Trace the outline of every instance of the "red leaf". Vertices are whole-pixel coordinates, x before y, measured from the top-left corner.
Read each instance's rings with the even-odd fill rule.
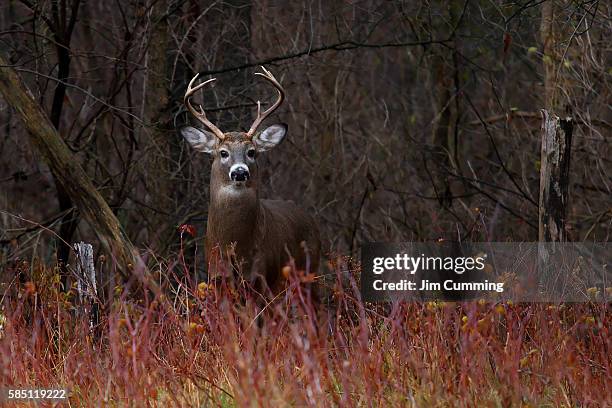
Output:
[[[196,229],[193,225],[187,224],[183,224],[179,226],[179,230],[181,234],[185,233],[185,232],[192,236],[193,237],[195,237],[196,233]]]

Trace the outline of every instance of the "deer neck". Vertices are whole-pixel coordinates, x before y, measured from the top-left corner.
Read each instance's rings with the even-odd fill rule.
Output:
[[[255,179],[249,186],[237,188],[230,183],[218,183],[211,179],[210,195],[211,199],[209,208],[207,232],[207,241],[214,246],[219,245],[224,248],[235,242],[237,255],[245,258],[249,258],[256,242],[257,226],[260,210],[257,184]]]

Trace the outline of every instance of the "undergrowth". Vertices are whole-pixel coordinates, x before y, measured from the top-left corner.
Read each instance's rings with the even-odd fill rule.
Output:
[[[412,406],[417,407],[440,406],[586,406],[601,407],[610,405],[610,318],[607,304],[522,304],[471,302],[461,303],[400,303],[381,305],[362,303],[355,278],[359,271],[348,269],[346,260],[339,259],[333,265],[337,277],[329,279],[330,301],[316,305],[300,277],[288,276],[288,289],[272,302],[266,302],[252,291],[225,281],[215,285],[184,279],[162,285],[158,292],[147,291],[141,300],[132,300],[118,289],[114,296],[100,307],[98,319],[93,327],[76,298],[75,292],[62,290],[55,270],[42,264],[30,265],[22,262],[9,272],[15,278],[4,283],[0,316],[0,384],[13,387],[67,387],[70,391],[69,406]],[[24,274],[36,280],[17,279]]]

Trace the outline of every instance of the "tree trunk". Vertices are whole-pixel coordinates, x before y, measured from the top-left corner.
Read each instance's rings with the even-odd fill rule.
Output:
[[[145,210],[147,221],[150,225],[157,227],[150,228],[149,244],[157,250],[163,250],[169,238],[169,226],[173,209],[173,193],[171,175],[171,150],[170,141],[172,130],[169,125],[171,120],[169,113],[169,96],[168,62],[167,53],[170,37],[168,18],[166,14],[168,5],[166,0],[156,2],[152,7],[151,15],[152,23],[147,54],[147,73],[144,118],[151,126],[144,129],[145,143],[151,146],[142,170],[146,182],[147,192],[147,200],[150,210]],[[175,226],[170,225],[172,233]]]
[[[571,112],[570,101],[558,90],[562,88],[569,92],[573,85],[571,79],[561,71],[564,55],[570,44],[563,44],[562,37],[566,37],[565,29],[560,16],[563,2],[551,0],[543,3],[541,9],[540,37],[542,44],[544,83],[544,103],[541,144],[540,190],[539,207],[539,241],[567,241],[565,226],[568,202],[570,157],[573,126],[572,118],[568,116],[565,120],[558,117],[562,112]]]
[[[448,208],[452,207],[452,194],[448,174],[451,168],[451,158],[452,146],[449,135],[449,131],[451,128],[451,110],[450,103],[452,96],[450,89],[450,75],[445,69],[445,62],[442,56],[435,56],[432,66],[433,74],[433,90],[436,107],[435,110],[437,118],[432,134],[431,141],[431,160],[435,163],[437,163],[432,182],[435,194],[441,207]]]
[[[16,72],[0,54],[0,91],[9,105],[17,112],[29,133],[31,142],[51,170],[54,176],[64,188],[80,212],[96,232],[105,249],[114,256],[125,277],[129,277],[131,268],[134,263],[134,248],[124,233],[117,219],[76,159],[71,153],[59,134]]]
[[[556,54],[555,45],[557,41],[557,30],[554,24],[554,1],[545,1],[541,7],[540,39],[542,44],[543,63],[544,73],[544,105],[546,109],[553,112],[557,111],[558,106],[555,100],[555,94],[556,83],[555,79],[556,69]]]
[[[567,241],[565,225],[569,195],[569,177],[573,124],[571,118],[562,119],[542,109],[543,120],[542,127],[540,182],[539,217],[539,242],[549,241],[560,242]]]
[[[248,63],[251,55],[251,18],[252,0],[228,0],[223,3],[222,11],[232,26],[229,30],[221,29],[223,47],[220,47],[220,53],[217,57],[223,67],[233,67]],[[227,74],[224,80],[224,87],[227,91],[226,103],[232,105],[238,101],[242,102],[244,94],[249,85],[254,81],[252,74],[246,68]],[[218,122],[224,131],[238,131],[242,129],[248,129],[251,123],[251,107],[240,108],[222,111]]]
[[[56,44],[58,79],[53,97],[50,116],[50,120],[56,130],[60,132],[62,114],[67,88],[65,82],[68,78],[70,73],[71,55],[70,44],[80,5],[80,0],[74,0],[71,10],[71,15],[68,19],[65,3],[52,5],[52,12],[54,20],[58,21],[62,20],[62,24],[58,23],[49,27],[53,33]],[[68,275],[66,267],[71,249],[70,243],[80,220],[78,212],[73,210],[74,206],[69,194],[58,180],[54,177],[60,212],[64,213],[60,223],[59,236],[60,240],[57,247],[57,260],[61,270],[64,287],[68,286]]]
[[[577,58],[576,51],[572,46],[572,35],[568,30],[569,24],[563,21],[570,17],[566,14],[570,2],[564,1],[547,0],[542,4],[541,9],[540,40],[542,44],[543,81],[544,85],[544,106],[551,114],[564,112],[571,115],[572,107],[571,90],[578,85],[564,65],[570,60]]]

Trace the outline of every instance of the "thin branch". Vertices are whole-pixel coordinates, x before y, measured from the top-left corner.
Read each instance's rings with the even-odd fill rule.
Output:
[[[8,64],[4,65],[0,64],[0,68],[12,68],[19,72],[23,72],[33,74],[51,80],[64,84],[66,86],[77,90],[88,96],[97,102],[109,108],[110,110],[118,112],[123,113],[131,117],[144,126],[149,126],[150,124],[145,123],[142,119],[126,110],[119,108],[108,103],[83,88],[65,81],[60,80],[55,77],[40,73],[40,72],[17,66]]]
[[[498,114],[486,118],[478,119],[465,123],[466,126],[479,126],[483,124],[483,122],[487,124],[492,124],[501,121],[510,121],[514,118],[520,118],[541,121],[541,115],[539,112],[527,111],[514,111],[512,110],[506,113]],[[612,125],[604,120],[592,119],[589,123],[579,120],[575,120],[576,123],[586,126],[592,125],[610,128]]]
[[[417,41],[413,42],[383,43],[375,44],[361,43],[353,41],[342,41],[337,43],[314,48],[310,48],[297,52],[280,56],[272,57],[254,62],[231,67],[202,71],[198,74],[201,76],[218,74],[241,70],[259,66],[297,58],[308,55],[308,56],[325,51],[343,51],[361,48],[372,48],[376,49],[418,46],[424,46],[438,44],[445,44],[452,41],[450,38],[443,40]]]
[[[498,149],[492,134],[489,130],[487,124],[483,119],[471,100],[471,99],[467,93],[465,93],[466,100],[481,122],[490,140],[494,150],[496,156],[503,170],[517,189],[522,195],[528,201],[535,205],[538,205],[530,196],[525,193],[514,178],[512,174],[508,169],[505,164]]]

